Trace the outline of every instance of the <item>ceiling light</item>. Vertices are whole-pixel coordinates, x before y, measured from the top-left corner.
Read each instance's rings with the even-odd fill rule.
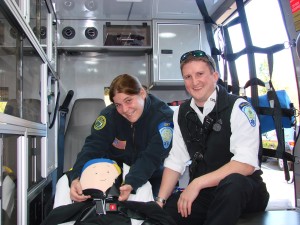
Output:
[[[143,2],[143,0],[115,0],[118,2]]]
[[[176,34],[175,33],[167,32],[162,32],[164,33],[160,33],[159,36],[159,37],[164,38],[172,38],[176,37]]]

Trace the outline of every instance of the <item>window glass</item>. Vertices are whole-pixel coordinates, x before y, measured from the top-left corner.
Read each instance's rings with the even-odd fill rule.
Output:
[[[246,14],[252,41],[253,46],[264,48],[277,44],[286,44],[288,47],[288,38],[282,17],[281,11],[277,0],[270,0],[266,1],[252,0],[245,7]],[[286,90],[289,97],[296,108],[299,108],[297,88],[296,84],[296,80],[291,51],[289,47],[274,54],[272,78],[272,82],[274,86],[275,90]],[[233,26],[228,29],[231,43],[233,49],[233,53],[239,52],[245,48],[245,42],[240,24]],[[270,76],[267,55],[255,53],[255,64],[257,77],[265,82],[270,80]],[[239,86],[243,87],[250,78],[247,55],[242,55],[235,61],[239,82]],[[266,93],[266,88],[259,88],[259,95]],[[230,77],[230,72],[228,68],[228,83],[231,84]],[[222,66],[220,66],[220,70],[221,74],[225,74]],[[251,96],[250,89],[246,91],[247,96]],[[234,15],[229,21],[230,21],[238,15]]]
[[[40,122],[41,120],[40,94],[41,68],[42,61],[37,52],[27,38],[23,35],[0,13],[0,66],[1,64],[0,71],[0,110],[4,113],[31,121],[36,122]]]
[[[14,109],[13,107],[7,106],[7,102],[11,99],[16,99],[16,93],[18,92],[16,88],[16,80],[17,68],[16,63],[17,65],[18,52],[17,41],[20,37],[20,36],[16,29],[10,24],[8,20],[7,21],[0,10],[0,66],[1,64],[0,71],[0,112],[4,112],[8,114],[12,114]]]
[[[29,136],[28,139],[28,186],[29,189],[39,182],[42,179],[41,174],[41,137],[33,136]]]
[[[44,0],[30,0],[30,21],[29,25],[30,25],[34,33],[39,41],[42,45],[46,45],[47,33],[47,21],[48,9],[46,4]]]
[[[2,152],[2,156],[1,160],[2,164],[1,186],[2,206],[2,212],[0,220],[0,224],[5,225],[17,224],[17,212],[18,198],[21,198],[17,194],[17,189],[18,179],[21,179],[18,173],[18,160],[18,156],[21,150],[18,147],[17,142],[20,135],[12,134],[0,134],[0,140],[2,144],[0,144],[0,151]],[[28,139],[28,172],[28,190],[34,187],[34,185],[41,181],[41,137],[29,136]],[[42,214],[38,214],[38,216],[42,217]],[[41,220],[40,219],[39,223],[33,223],[36,224],[40,224]],[[35,208],[37,210],[41,210],[39,209]],[[30,212],[30,217],[32,214]]]
[[[40,57],[36,51],[28,41],[26,38],[24,42],[23,55],[23,64],[22,87],[22,108],[21,112],[22,112],[21,118],[35,122],[41,122],[41,100],[40,102],[41,96],[41,67],[42,61]]]
[[[2,204],[2,208],[1,219],[0,223],[4,225],[17,224],[17,206],[18,202],[17,195],[17,181],[18,177],[17,170],[17,141],[18,135],[8,134],[0,134],[0,141],[3,143],[1,151],[2,153],[2,173],[1,177],[2,187],[1,192],[2,200],[1,198]]]
[[[278,44],[288,43],[289,40],[287,34],[279,5],[277,0],[272,0],[264,1],[252,0],[245,8],[247,17],[252,40],[254,46],[263,47],[267,47]],[[275,90],[285,90],[290,98],[297,108],[299,108],[295,74],[291,52],[289,47],[274,54],[273,73],[271,74],[273,83]],[[256,71],[258,78],[264,81],[268,81],[270,78],[267,56],[260,54],[255,54]]]

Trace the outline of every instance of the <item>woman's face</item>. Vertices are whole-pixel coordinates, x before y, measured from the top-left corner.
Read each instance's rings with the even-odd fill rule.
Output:
[[[113,96],[114,103],[118,112],[125,118],[132,123],[136,122],[141,116],[143,112],[145,102],[146,94],[145,90],[141,89],[140,93],[136,95],[129,95],[122,93],[116,93],[114,97]]]

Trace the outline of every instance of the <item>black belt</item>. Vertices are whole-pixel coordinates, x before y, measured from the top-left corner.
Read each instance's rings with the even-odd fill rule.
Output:
[[[109,197],[105,199],[94,199],[95,203],[95,207],[96,213],[100,215],[105,214],[108,212],[119,212],[119,207],[118,202],[115,198],[111,198]]]

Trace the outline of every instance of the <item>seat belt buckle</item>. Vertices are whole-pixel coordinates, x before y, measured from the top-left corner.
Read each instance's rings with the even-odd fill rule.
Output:
[[[106,211],[113,212],[118,212],[118,207],[117,203],[106,203],[105,208]]]
[[[106,214],[106,208],[104,207],[105,205],[105,200],[101,199],[95,199],[96,205],[96,213],[99,215]]]
[[[109,212],[113,213],[114,212],[119,212],[118,205],[116,202],[113,202],[108,199],[108,201],[105,200],[107,199],[94,199],[96,204],[96,208],[95,209],[97,214],[100,215],[106,215],[108,211]]]
[[[108,197],[107,199],[106,197],[105,208],[106,212],[113,213],[119,212],[119,205],[117,199],[114,197]]]

